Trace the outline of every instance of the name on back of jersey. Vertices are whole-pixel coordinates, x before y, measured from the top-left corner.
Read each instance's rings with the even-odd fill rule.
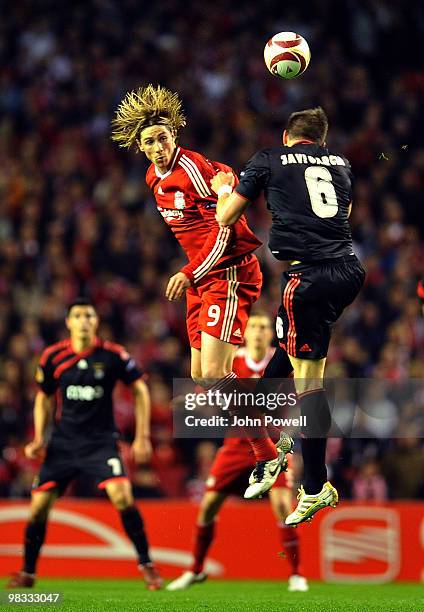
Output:
[[[290,153],[288,154],[284,154],[280,156],[282,165],[293,164],[312,164],[330,166],[334,165],[337,166],[346,166],[346,163],[341,156],[336,155],[332,155],[317,157],[309,155],[302,153]]]

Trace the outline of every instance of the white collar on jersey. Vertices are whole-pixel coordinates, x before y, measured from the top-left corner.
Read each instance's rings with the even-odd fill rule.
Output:
[[[272,350],[272,348],[268,350],[266,354],[263,359],[259,362],[254,361],[249,355],[246,349],[246,347],[242,347],[237,353],[244,357],[247,367],[252,371],[257,373],[265,369],[270,359],[270,353]]]
[[[171,166],[167,172],[163,174],[159,172],[158,168],[154,165],[156,176],[162,180],[171,174],[175,164],[180,151],[180,147],[179,146],[176,150],[173,162],[172,162]]]

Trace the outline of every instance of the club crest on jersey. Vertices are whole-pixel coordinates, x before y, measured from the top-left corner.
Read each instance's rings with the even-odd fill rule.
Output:
[[[176,191],[174,197],[174,205],[177,210],[181,210],[185,208],[186,204],[185,205],[184,193],[180,191]]]
[[[105,375],[104,368],[104,364],[99,362],[95,362],[97,363],[93,363],[94,373],[94,378],[98,380],[103,379]]]
[[[88,364],[86,360],[84,359],[80,359],[77,364],[78,369],[84,370],[88,369]]]

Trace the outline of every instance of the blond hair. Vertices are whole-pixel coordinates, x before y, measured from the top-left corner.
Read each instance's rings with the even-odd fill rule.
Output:
[[[116,141],[120,147],[129,148],[136,143],[143,128],[154,125],[164,125],[169,127],[173,133],[177,134],[178,130],[186,125],[185,116],[181,109],[182,103],[177,93],[171,91],[159,85],[155,87],[150,84],[127,93],[125,97],[118,106],[115,117],[112,121],[112,140]]]

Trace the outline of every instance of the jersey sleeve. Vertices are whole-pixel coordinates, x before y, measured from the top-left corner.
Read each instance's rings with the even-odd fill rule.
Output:
[[[266,149],[255,154],[248,162],[240,175],[240,181],[235,190],[240,195],[250,201],[255,201],[259,196],[266,185],[270,174],[269,157],[268,150]]]
[[[203,246],[196,256],[185,266],[181,270],[190,280],[194,284],[198,282],[218,264],[230,244],[232,235],[235,230],[231,227],[221,227],[215,219],[217,197],[210,192],[209,199],[198,198],[197,202],[197,206],[200,213],[207,223],[210,230],[207,238]],[[215,174],[220,171],[229,172],[233,172],[236,185],[238,181],[238,178],[230,167],[218,162],[210,162],[206,160],[201,165],[201,173],[206,185],[210,185],[210,181]]]
[[[122,381],[125,385],[130,385],[137,380],[142,377],[142,371],[137,365],[134,359],[124,350],[117,356],[118,360],[118,379]]]
[[[53,395],[56,391],[58,387],[58,380],[54,378],[54,370],[53,365],[51,361],[51,357],[46,357],[44,353],[41,357],[39,364],[36,371],[35,378],[37,384],[40,390],[42,391],[47,395]]]

